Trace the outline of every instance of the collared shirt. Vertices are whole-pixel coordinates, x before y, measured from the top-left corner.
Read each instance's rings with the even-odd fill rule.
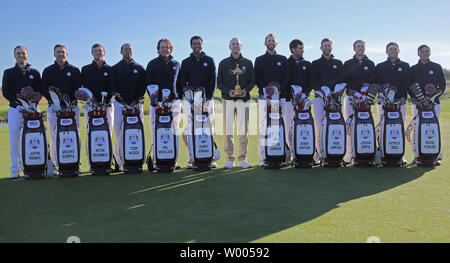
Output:
[[[20,68],[16,63],[15,66],[4,71],[2,82],[2,93],[5,98],[9,101],[9,106],[14,108],[18,105],[16,101],[16,95],[20,93],[22,88],[27,86],[31,86],[34,91],[38,91],[42,93],[41,82],[41,77],[39,71],[35,69],[29,64],[26,65],[25,68]]]
[[[334,90],[334,86],[339,83],[343,82],[343,65],[341,61],[337,59],[336,60],[332,54],[331,57],[328,61],[322,54],[321,58],[320,58],[312,62],[311,77],[312,88],[315,90],[320,90],[322,86],[326,86],[330,88],[330,90]]]
[[[87,65],[83,66],[81,71],[82,85],[83,87],[88,89],[93,92],[94,98],[96,102],[101,102],[102,97],[101,92],[109,92],[106,98],[106,102],[110,102],[112,95],[110,89],[110,85],[109,81],[111,68],[106,62],[103,62],[100,68],[94,60],[92,63]]]
[[[125,103],[131,104],[134,101],[142,100],[144,96],[146,88],[145,73],[145,69],[133,59],[128,63],[123,60],[120,61],[111,68],[110,85],[111,90],[112,94],[119,93],[123,99]]]
[[[216,85],[216,71],[214,60],[203,52],[202,51],[201,56],[202,57],[196,58],[192,52],[189,57],[183,60],[181,66],[177,84],[178,94],[181,97],[183,97],[183,88],[187,86],[198,87],[204,87],[206,90],[206,99],[211,99],[214,93]]]
[[[360,91],[363,84],[366,83],[371,84],[375,82],[375,64],[366,56],[360,61],[355,55],[352,59],[348,60],[344,63],[344,81],[347,85],[346,89],[354,90],[356,91]]]
[[[55,63],[45,68],[42,75],[42,86],[43,94],[49,102],[49,104],[53,104],[49,92],[49,87],[53,86],[59,89],[61,93],[69,96],[71,102],[75,102],[76,104],[75,91],[81,87],[81,75],[80,70],[76,67],[70,64],[66,61],[62,68],[59,66],[55,60]],[[60,101],[61,105],[64,106],[64,101]]]
[[[267,52],[264,55],[260,56],[255,59],[255,78],[256,84],[259,89],[259,95],[262,96],[263,94],[263,88],[267,86],[272,82],[278,82],[280,85],[280,98],[286,98],[290,93],[290,87],[288,86],[289,78],[289,74],[287,58],[283,56],[276,53],[272,55]]]
[[[232,55],[222,60],[219,64],[217,82],[218,87],[221,91],[222,98],[226,100],[241,100],[246,101],[250,99],[250,92],[255,85],[255,75],[253,65],[251,60],[244,58],[241,53],[238,59],[234,59]],[[234,89],[237,84],[237,80],[235,75],[230,72],[235,69],[238,65],[242,73],[239,77],[239,85],[242,90],[246,90],[246,95],[243,97],[229,97],[229,91]]]
[[[425,93],[425,89],[424,89],[427,84],[433,84],[441,90],[445,90],[446,86],[446,80],[444,72],[442,68],[439,64],[429,61],[425,65],[419,61],[417,64],[411,67],[412,83],[417,82],[421,88],[423,93]],[[438,97],[435,102],[439,104],[440,102]]]
[[[376,78],[375,83],[382,85],[388,83],[397,88],[397,91],[395,95],[395,99],[399,99],[402,98],[407,99],[408,92],[408,88],[411,82],[411,72],[409,64],[398,59],[392,63],[388,58],[385,62],[379,63],[376,67]]]
[[[289,76],[289,86],[294,85],[301,86],[303,93],[309,94],[311,90],[311,63],[301,58],[297,60],[291,55],[288,60]],[[291,92],[289,94],[289,100],[292,96]]]
[[[178,93],[176,87],[176,80],[178,76],[180,68],[180,63],[175,60],[171,55],[167,62],[162,56],[158,56],[158,57],[150,61],[147,66],[146,71],[146,85],[158,85],[159,89],[158,93],[158,98],[161,98],[162,89],[170,89],[173,95],[172,98],[177,99],[178,97]]]

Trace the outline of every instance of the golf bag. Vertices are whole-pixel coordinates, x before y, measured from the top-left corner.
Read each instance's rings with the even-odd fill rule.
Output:
[[[400,109],[402,104],[406,103],[403,98],[399,100],[394,100],[396,91],[396,88],[386,83],[381,89],[378,97],[382,100],[384,113],[380,122],[376,129],[379,145],[379,149],[381,153],[381,162],[383,166],[396,167],[404,165],[402,157],[403,158],[405,147],[404,139],[405,135],[402,114]]]
[[[279,93],[279,83],[270,83],[267,87],[263,88],[264,96],[266,100],[266,123],[264,140],[265,144],[265,149],[264,168],[281,168],[290,156],[290,150],[287,145],[285,135],[285,130],[284,121],[282,115]]]
[[[209,113],[205,104],[206,102],[205,89],[202,87],[190,88],[192,87],[185,87],[184,93],[186,98],[191,104],[191,118],[189,121],[188,128],[183,136],[183,138],[193,160],[192,166],[194,170],[211,170],[211,162],[219,160],[220,156],[216,145],[214,141],[213,128],[212,120],[209,117]]]
[[[324,108],[325,114],[322,120],[322,133],[320,137],[320,146],[323,165],[326,167],[341,167],[343,164],[343,158],[346,152],[346,125],[341,110],[341,102],[344,89],[346,85],[345,83],[336,85],[332,93],[329,88],[325,86],[321,87],[321,91],[316,91],[316,95],[324,101]]]
[[[295,114],[294,115],[292,129],[291,127],[290,139],[294,154],[293,163],[296,168],[310,168],[314,165],[315,141],[315,135],[314,120],[311,113],[310,105],[312,105],[312,101],[308,100],[308,95],[302,93],[302,87],[298,86],[292,85],[293,101]]]
[[[76,107],[76,101],[71,103],[69,98],[66,94],[62,94],[57,88],[50,88],[49,90],[56,112],[57,120],[55,132],[56,139],[55,140],[55,153],[56,158],[55,162],[58,168],[58,173],[61,178],[78,176],[80,165],[80,149],[81,147],[77,124],[73,108]],[[61,108],[61,100],[65,103]]]
[[[122,111],[123,121],[121,125],[120,148],[120,156],[123,166],[124,173],[138,173],[142,172],[142,166],[145,161],[145,142],[143,122],[140,117],[140,108],[139,110],[140,103],[133,103],[129,105],[123,103],[123,100],[119,99],[119,100],[124,106]]]
[[[441,149],[441,138],[439,121],[436,114],[435,109],[434,97],[439,96],[442,92],[431,84],[428,84],[425,88],[426,91],[423,97],[419,100],[417,95],[415,100],[412,102],[416,105],[418,112],[407,128],[406,134],[406,138],[411,145],[414,155],[416,164],[419,166],[435,166]],[[410,135],[411,129],[413,134],[413,140],[410,139]]]
[[[176,167],[176,163],[178,155],[178,137],[176,133],[177,128],[175,125],[171,101],[173,98],[172,92],[168,89],[162,89],[161,94],[161,98],[157,100],[159,87],[156,85],[149,85],[147,88],[150,98],[151,104],[155,109],[153,136],[153,144],[152,148],[153,152],[153,158],[154,168],[159,172],[173,172]],[[151,164],[149,164],[149,170],[151,170]],[[150,158],[147,162],[151,162]]]

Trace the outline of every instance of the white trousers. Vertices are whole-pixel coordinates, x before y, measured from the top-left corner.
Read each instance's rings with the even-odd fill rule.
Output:
[[[314,98],[313,107],[314,121],[315,125],[316,139],[316,154],[318,158],[322,158],[321,154],[322,150],[320,148],[320,140],[322,132],[322,120],[325,115],[324,106],[324,105],[323,101],[319,98]]]
[[[265,160],[265,133],[267,125],[267,101],[264,99],[258,99],[258,110],[259,132],[259,138],[258,153],[261,161]],[[293,117],[294,117],[294,111],[293,106],[291,102],[287,102],[285,98],[281,98],[280,103],[285,129],[285,142],[290,140],[286,140],[290,135]]]
[[[119,169],[123,169],[123,164],[120,157],[120,142],[122,138],[122,125],[123,119],[122,110],[124,106],[120,103],[116,101],[114,103],[114,107],[113,111],[114,111],[113,121],[114,125],[113,124],[115,142],[114,149],[115,160],[119,166]],[[144,111],[143,104],[141,104],[139,108],[140,112],[140,117],[143,122],[144,119]]]
[[[50,157],[55,167],[58,167],[56,155],[56,134],[55,134],[57,123],[57,119],[56,112],[54,112],[52,105],[48,107],[47,112],[47,121],[49,134],[48,134],[50,149]],[[75,118],[78,131],[79,133],[80,125],[80,111],[79,107],[75,107],[74,110],[75,114]]]
[[[24,120],[21,114],[18,109],[10,107],[8,111],[8,122],[9,130],[10,152],[11,161],[10,172],[12,177],[16,177],[23,169],[20,164],[22,160],[19,160],[19,151],[22,151],[19,148],[20,134],[20,130],[23,124]]]
[[[223,124],[224,140],[224,151],[227,157],[228,161],[234,162],[235,159],[234,154],[234,127],[235,115],[237,122],[237,134],[239,142],[239,148],[238,161],[246,160],[248,147],[248,135],[249,115],[250,101],[236,100],[228,100],[222,99]]]

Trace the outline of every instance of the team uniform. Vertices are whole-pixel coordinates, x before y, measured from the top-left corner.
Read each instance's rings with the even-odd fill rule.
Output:
[[[81,86],[81,74],[79,69],[66,61],[64,65],[61,68],[56,62],[44,69],[42,76],[42,88],[43,94],[49,102],[47,113],[47,119],[49,132],[50,152],[50,157],[56,167],[56,153],[54,152],[56,135],[55,131],[57,123],[57,117],[56,112],[53,106],[53,102],[49,93],[49,87],[52,86],[58,88],[62,94],[66,94],[73,103],[72,109],[75,113],[75,117],[78,130],[80,126],[80,112],[76,102],[77,100],[74,94]],[[67,106],[64,101],[60,101],[62,107]]]
[[[19,150],[20,130],[24,121],[22,115],[17,108],[16,95],[20,94],[22,87],[31,86],[34,91],[38,91],[42,93],[41,86],[41,77],[39,71],[35,69],[28,64],[22,69],[16,64],[15,66],[4,71],[2,82],[2,94],[9,102],[8,119],[11,161],[10,172],[10,178],[17,178],[19,173],[22,171],[19,158]]]
[[[125,104],[129,104],[135,101],[142,101],[146,90],[145,69],[133,59],[127,63],[123,60],[120,61],[111,68],[110,85],[111,94],[119,94]],[[114,105],[114,110],[113,123],[115,142],[114,153],[119,169],[123,170],[123,164],[120,157],[120,150],[121,126],[123,119],[122,112],[124,105],[116,99]],[[140,104],[139,111],[140,109],[140,117],[143,122],[144,114],[143,104]]]
[[[171,90],[172,111],[174,123],[176,128],[174,132],[178,136],[178,129],[180,117],[181,107],[181,102],[177,92],[176,83],[180,68],[180,63],[174,59],[170,55],[168,61],[165,60],[163,56],[159,56],[152,60],[147,64],[146,71],[146,86],[153,85],[158,85],[159,88],[158,93],[158,98],[161,98],[161,94],[163,89],[167,89]],[[153,131],[155,127],[155,115],[156,117],[155,107],[150,105],[150,129],[153,137]]]
[[[364,83],[371,84],[375,82],[376,73],[375,68],[375,63],[366,56],[361,60],[357,59],[355,55],[352,59],[348,60],[344,63],[344,68],[343,70],[344,74],[343,81],[347,84],[346,89],[361,92],[361,88]],[[350,104],[349,97],[345,95],[344,102],[344,116],[346,121],[354,112],[352,105]],[[352,155],[352,141],[350,135],[347,135],[347,162],[349,162]]]
[[[334,90],[335,85],[342,82],[343,72],[343,65],[341,61],[337,59],[336,60],[332,54],[329,60],[322,55],[320,58],[312,62],[311,67],[311,83],[313,90],[320,91],[322,86],[327,86],[330,90]],[[323,101],[319,98],[315,96],[313,109],[315,126],[316,133],[318,138],[317,141],[320,142],[320,136],[322,133],[322,120],[324,116],[324,105]],[[316,149],[318,154],[320,155],[321,152],[319,143],[316,143]],[[317,156],[320,158],[322,156]]]
[[[201,56],[197,59],[192,52],[189,57],[183,60],[181,66],[177,81],[177,93],[180,98],[184,97],[183,88],[187,86],[196,87],[201,87],[205,88],[206,101],[206,105],[211,123],[214,123],[214,103],[213,96],[216,85],[216,77],[215,64],[213,58],[208,56],[203,52],[201,52]],[[186,125],[185,129],[189,130],[190,120],[192,116],[190,103],[184,99],[183,104],[185,115],[185,121]],[[193,162],[193,158],[191,155],[189,163]],[[214,134],[214,129],[211,133]]]
[[[287,103],[286,100],[290,93],[289,80],[288,62],[286,57],[278,54],[270,55],[267,51],[264,55],[260,56],[255,59],[255,82],[259,89],[258,110],[258,116],[260,136],[259,135],[260,141],[258,147],[259,147],[258,151],[260,159],[260,164],[265,158],[265,149],[264,145],[265,127],[267,122],[266,118],[267,112],[266,108],[267,106],[267,102],[263,94],[263,89],[272,82],[277,82],[280,86],[280,104],[285,127],[285,138],[287,138],[291,125],[286,121],[293,118],[293,107],[291,103]]]
[[[376,74],[375,83],[381,85],[389,83],[391,86],[395,86],[397,90],[395,94],[395,100],[403,98],[406,100],[408,95],[408,88],[411,82],[411,70],[409,64],[398,59],[392,63],[389,59],[379,64],[376,67]],[[377,108],[378,122],[381,120],[384,112],[383,108],[381,104],[377,104]],[[405,122],[406,118],[407,108],[407,104],[403,104],[400,109],[402,114],[403,122]]]
[[[102,101],[102,97],[101,92],[107,92],[108,94],[105,99],[104,103],[110,103],[111,101],[112,95],[110,87],[110,81],[111,67],[104,61],[100,67],[93,61],[92,63],[82,67],[81,73],[82,85],[85,88],[89,89],[93,94],[94,98],[94,102],[98,103]],[[106,116],[108,123],[109,129],[112,136],[113,122],[113,104],[111,107],[107,107],[106,112]],[[89,120],[88,115],[88,109],[86,105],[83,107],[85,119],[85,126],[87,126]]]
[[[240,148],[237,158],[238,162],[246,161],[248,146],[248,133],[250,98],[250,92],[253,88],[255,84],[255,74],[252,62],[241,55],[238,59],[234,59],[231,54],[230,57],[224,59],[219,63],[217,83],[219,89],[221,90],[222,100],[224,138],[224,150],[227,157],[228,161],[234,162],[234,129],[235,111],[236,111],[238,139]],[[239,85],[241,89],[246,91],[246,95],[243,97],[230,97],[229,92],[234,89],[237,83],[236,78],[230,71],[236,69],[237,65],[243,73],[239,77]]]

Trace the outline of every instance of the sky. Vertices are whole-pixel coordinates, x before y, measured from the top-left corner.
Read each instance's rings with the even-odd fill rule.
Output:
[[[67,46],[69,56],[68,62],[80,68],[92,62],[91,47],[94,43],[102,43],[106,50],[106,62],[112,66],[121,59],[120,46],[124,43],[132,43],[135,60],[145,67],[149,61],[157,56],[156,47],[157,41],[162,38],[168,38],[174,45],[173,57],[180,62],[192,52],[189,43],[190,38],[196,34],[204,39],[204,51],[215,60],[216,66],[224,58],[231,54],[228,46],[230,38],[239,37],[243,45],[242,55],[253,61],[265,52],[264,39],[268,33],[274,33],[278,39],[277,52],[288,57],[290,53],[288,46],[291,39],[301,39],[305,45],[304,59],[311,61],[320,57],[320,41],[327,36],[334,41],[334,56],[344,62],[353,56],[352,43],[359,38],[366,41],[366,55],[377,64],[386,60],[385,47],[388,42],[394,41],[400,45],[400,59],[412,65],[418,62],[417,47],[425,43],[431,47],[431,60],[440,64],[445,68],[450,68],[450,20],[448,16],[450,8],[450,0],[417,1],[360,0],[322,1],[303,0],[291,1],[286,0],[266,1],[243,0],[239,1],[193,0],[187,1],[165,0],[154,1],[134,0],[121,1],[115,0],[40,0],[25,0],[19,1],[1,0],[0,21],[0,75],[6,69],[14,66],[13,48],[18,45],[25,45],[29,51],[29,63],[42,72],[44,68],[54,62],[53,51],[54,45],[59,43]]]

